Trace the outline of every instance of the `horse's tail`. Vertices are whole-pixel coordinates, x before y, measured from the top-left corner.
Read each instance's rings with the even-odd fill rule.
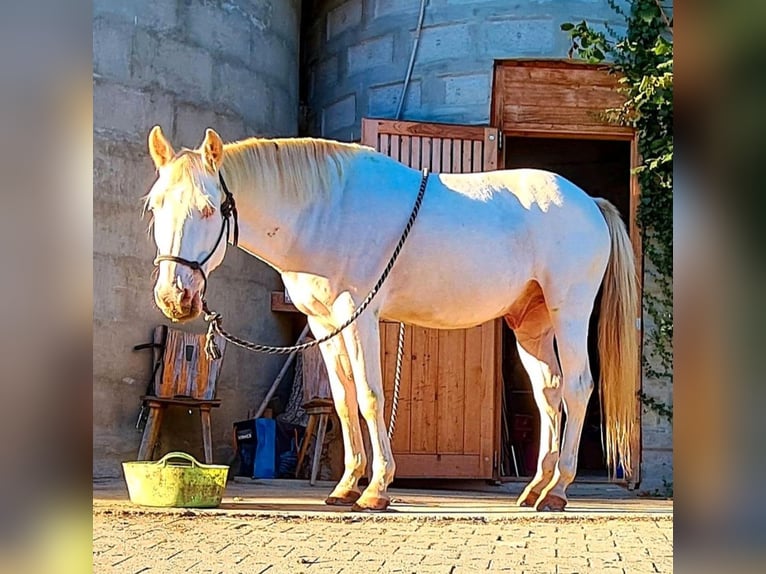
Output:
[[[639,369],[639,331],[636,323],[640,305],[635,261],[629,236],[618,211],[609,201],[600,198],[595,201],[606,221],[611,239],[611,251],[602,285],[602,295],[598,333],[598,345],[600,361],[600,393],[605,422],[606,456],[611,469],[616,472],[618,460],[622,465],[626,475],[632,474],[631,461],[631,438],[636,418],[637,394],[635,384]]]

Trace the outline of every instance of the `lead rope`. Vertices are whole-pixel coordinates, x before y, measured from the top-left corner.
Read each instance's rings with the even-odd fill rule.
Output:
[[[399,241],[386,267],[375,285],[367,296],[346,322],[329,334],[313,341],[293,346],[273,346],[257,344],[238,337],[224,330],[221,325],[222,321],[222,315],[209,309],[205,300],[203,300],[203,310],[205,314],[205,319],[209,324],[206,339],[205,351],[208,358],[212,360],[219,359],[222,355],[215,341],[215,335],[218,334],[231,343],[247,350],[270,354],[286,354],[307,349],[325,342],[338,335],[359,317],[379,291],[394,265],[416,219],[425,193],[428,177],[428,170],[423,168],[420,189],[410,216]]]
[[[395,429],[397,410],[399,397],[402,361],[405,336],[405,324],[400,322],[399,325],[398,340],[396,364],[394,384],[392,406],[388,430],[388,436],[390,442],[393,437]]]

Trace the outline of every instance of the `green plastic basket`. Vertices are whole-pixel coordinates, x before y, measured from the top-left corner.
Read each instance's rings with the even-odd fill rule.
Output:
[[[225,465],[211,465],[200,463],[192,456],[183,452],[170,452],[158,461],[134,461],[122,463],[125,477],[131,502],[138,505],[156,507],[211,508],[220,505],[226,484],[229,467]]]

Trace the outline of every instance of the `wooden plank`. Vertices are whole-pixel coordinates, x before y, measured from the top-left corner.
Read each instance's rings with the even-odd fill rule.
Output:
[[[441,147],[442,151],[441,168],[441,172],[446,173],[454,173],[453,161],[453,157],[452,142],[450,138],[442,138],[442,142]]]
[[[437,138],[452,138],[456,137],[466,139],[481,139],[484,127],[478,126],[471,126],[455,124],[411,122],[407,121],[393,120],[370,119],[366,121],[375,122],[377,125],[378,134],[391,134],[417,136],[425,136]]]
[[[608,123],[598,116],[600,110],[586,108],[566,107],[553,108],[545,107],[535,107],[527,105],[509,104],[504,105],[504,124],[519,127],[529,125],[554,127],[559,126],[598,126]]]
[[[385,155],[389,155],[390,149],[390,145],[391,135],[384,133],[379,133],[377,145],[378,145],[377,150]]]
[[[463,423],[463,441],[465,454],[480,454],[481,439],[482,399],[480,387],[482,383],[482,327],[480,326],[465,331],[465,352],[464,356],[465,364],[464,404]]]
[[[624,103],[624,96],[612,86],[591,86],[581,89],[573,89],[567,85],[553,85],[545,83],[535,84],[516,82],[505,82],[505,89],[504,106],[514,104],[538,107],[554,106],[573,107],[580,107],[592,109],[601,109],[618,108]]]
[[[542,84],[554,86],[558,85],[567,86],[573,89],[582,88],[589,88],[594,86],[615,87],[619,85],[617,76],[608,74],[605,68],[555,68],[547,66],[532,67],[514,66],[506,66],[504,72],[504,83],[514,82],[519,83]]]
[[[502,131],[506,137],[529,137],[559,139],[590,139],[624,141],[632,140],[635,132],[632,128],[607,124],[599,126],[535,126],[526,125],[521,128],[516,126]]]
[[[403,454],[396,457],[397,471],[395,475],[399,478],[449,478],[480,479],[489,477],[481,472],[480,456],[474,455],[463,455],[414,453],[412,454]]]
[[[452,151],[451,155],[452,163],[452,173],[463,173],[463,153],[462,155],[463,139],[452,139]]]
[[[496,351],[497,332],[501,319],[484,323],[481,327],[482,334],[481,353],[481,382],[479,386],[481,395],[482,411],[489,414],[494,412],[495,416],[487,416],[481,417],[480,431],[481,441],[480,448],[481,468],[485,476],[491,476],[493,472],[493,461],[496,442],[501,435],[499,431],[499,409],[497,405],[495,387],[497,379],[495,366],[500,359]]]
[[[437,454],[463,454],[464,415],[465,399],[464,393],[465,383],[465,330],[448,330],[438,333],[438,339],[439,359],[436,371],[437,400]]]
[[[421,140],[421,168],[427,168],[431,171],[434,171],[432,164],[432,139],[428,137],[422,137]]]
[[[491,171],[498,168],[498,139],[500,136],[499,131],[495,128],[485,128],[485,133],[483,139],[484,156],[483,158],[482,171]]]
[[[639,166],[641,160],[638,147],[638,137],[636,133],[631,143],[631,157],[629,230],[636,264],[639,292],[639,301],[643,301],[643,277],[644,267],[641,236],[637,220],[637,211],[640,200],[640,188],[637,174],[633,173],[633,169]],[[641,401],[636,401],[636,407],[634,423],[634,431],[630,438],[632,474],[626,477],[631,484],[637,484],[640,480],[641,442],[641,424],[642,414]],[[642,365],[644,328],[641,308],[639,310],[639,315],[636,319],[639,323],[639,354],[638,367],[636,375],[636,394],[642,390]]]
[[[390,135],[390,149],[388,153],[389,156],[398,161],[400,161],[400,148],[401,136],[394,134]]]
[[[410,166],[418,170],[422,169],[421,164],[421,145],[422,139],[421,137],[413,136],[410,142],[411,149],[410,151],[411,155]]]
[[[470,169],[467,171],[472,172],[479,172],[483,171],[483,141],[476,140],[472,142],[472,161]]]
[[[400,144],[400,156],[399,161],[405,165],[412,166],[411,159],[411,136],[402,136]]]
[[[438,361],[438,338],[435,331],[419,328],[413,328],[412,341],[412,376],[411,380],[412,390],[410,452],[415,453],[435,453],[437,445],[436,436],[436,387],[435,380]]]
[[[361,143],[379,151],[379,144],[378,123],[367,118],[363,118],[362,120]]]
[[[435,137],[431,139],[431,145],[432,149],[431,156],[431,171],[436,173],[440,173],[444,171],[442,164],[442,144],[443,142],[441,138]]]
[[[462,167],[461,169],[462,173],[469,173],[473,172],[473,167],[472,160],[473,152],[474,146],[473,148],[474,141],[469,140],[465,140],[462,144]]]
[[[491,94],[490,123],[491,126],[502,126],[502,112],[504,103],[505,93],[504,84],[505,86],[505,74],[507,67],[496,62],[493,72],[493,81]]]

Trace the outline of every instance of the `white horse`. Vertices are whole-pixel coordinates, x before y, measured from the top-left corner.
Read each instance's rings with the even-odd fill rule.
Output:
[[[395,464],[385,426],[380,355],[379,320],[387,319],[435,329],[469,328],[502,316],[516,333],[519,353],[531,380],[541,419],[539,468],[517,502],[544,510],[563,510],[567,503],[566,490],[575,477],[578,449],[587,404],[593,388],[587,350],[588,323],[599,288],[603,284],[599,345],[607,459],[613,469],[618,461],[630,473],[630,437],[636,410],[635,378],[638,372],[637,281],[630,241],[617,210],[606,200],[592,198],[564,177],[540,170],[518,169],[474,174],[432,174],[428,180],[422,208],[394,268],[367,310],[347,329],[321,346],[344,439],[345,472],[325,503],[354,506],[355,510],[385,510],[389,504],[387,488],[395,476]],[[156,305],[174,322],[198,317],[207,276],[223,261],[227,246],[225,196],[218,179],[220,169],[239,210],[240,247],[277,269],[295,306],[306,315],[315,337],[325,336],[349,318],[384,269],[408,219],[421,183],[422,174],[364,146],[314,139],[251,139],[224,145],[218,133],[208,128],[200,149],[175,152],[157,125],[149,134],[149,150],[159,174],[146,199],[153,216],[159,270],[154,291]],[[357,484],[367,468],[358,413],[368,425],[372,448],[372,476],[363,493]],[[565,432],[561,440],[562,404],[566,410]]]

